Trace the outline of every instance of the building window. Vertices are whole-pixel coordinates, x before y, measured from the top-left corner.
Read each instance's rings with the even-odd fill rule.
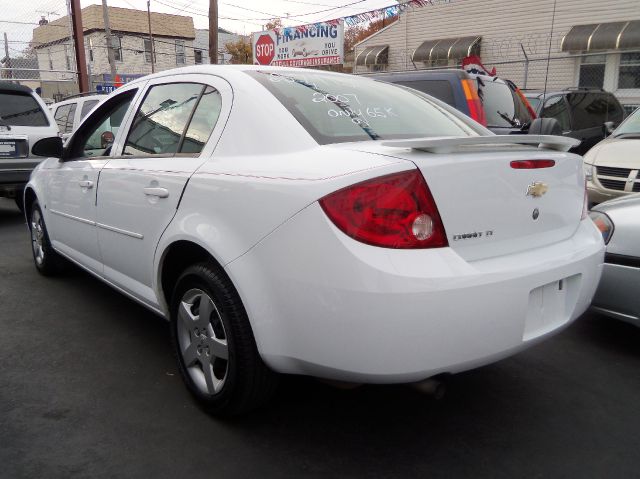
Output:
[[[152,43],[151,39],[143,39],[144,45],[144,50],[145,62],[147,63],[151,63],[152,53]],[[153,50],[154,62],[157,62],[157,57],[155,53]]]
[[[605,73],[606,55],[590,55],[582,57],[580,66],[578,87],[582,87],[603,88]]]
[[[66,68],[67,70],[71,70],[71,62],[69,52],[69,48],[66,44],[64,47],[65,60]]]
[[[89,42],[89,59],[92,63],[94,61],[93,50],[93,43],[91,38],[90,37],[88,44]]]
[[[203,54],[201,50],[194,50],[194,58],[195,64],[202,64],[203,62]]]
[[[121,37],[116,35],[112,35],[111,38],[111,45],[114,53],[114,57],[115,61],[122,61],[122,52]]]
[[[53,70],[53,62],[51,54],[51,49],[48,49],[47,52],[48,52],[49,70]]]
[[[640,53],[622,53],[620,59],[620,64],[618,82],[618,89],[640,89]]]
[[[177,40],[175,41],[176,63],[178,65],[185,64],[185,44],[184,40]]]

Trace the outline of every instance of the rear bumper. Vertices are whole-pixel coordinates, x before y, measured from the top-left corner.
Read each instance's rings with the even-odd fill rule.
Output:
[[[601,236],[590,220],[582,221],[573,238],[543,248],[474,262],[466,262],[450,248],[426,250],[395,250],[371,247],[355,241],[338,231],[326,218],[318,205],[314,204],[283,225],[246,254],[227,265],[226,269],[238,289],[248,313],[260,353],[269,366],[279,372],[310,375],[347,381],[385,383],[417,381],[439,373],[460,371],[498,360],[531,345],[567,325],[589,306],[600,276],[604,252]]]

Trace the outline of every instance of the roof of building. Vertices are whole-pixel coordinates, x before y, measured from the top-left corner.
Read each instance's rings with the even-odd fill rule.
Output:
[[[154,36],[158,36],[189,39],[195,38],[195,31],[192,17],[152,12],[151,17],[152,32]],[[147,11],[115,7],[108,7],[110,27],[113,32],[141,34],[148,34],[148,20]],[[65,16],[35,28],[33,32],[33,40],[35,48],[67,39],[69,35],[69,16]],[[90,5],[81,10],[82,14],[83,32],[88,33],[95,31],[104,31],[104,23],[102,5]]]
[[[232,32],[222,28],[218,27],[218,33],[234,35],[236,34]],[[198,31],[209,32],[209,29],[195,29]]]

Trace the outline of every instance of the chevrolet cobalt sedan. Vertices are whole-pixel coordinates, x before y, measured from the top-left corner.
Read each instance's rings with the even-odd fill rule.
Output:
[[[34,148],[48,158],[36,169],[26,189],[25,200],[36,268],[45,275],[54,274],[65,260],[71,261],[169,321],[180,372],[190,392],[214,415],[238,414],[262,404],[274,389],[278,373],[299,374],[356,383],[405,383],[477,367],[518,352],[568,325],[588,307],[599,280],[604,251],[602,236],[585,212],[585,178],[580,157],[566,152],[576,140],[561,137],[526,135],[497,136],[440,101],[370,79],[335,73],[260,66],[199,66],[164,72],[125,84],[93,110],[62,148],[60,138],[42,140]]]

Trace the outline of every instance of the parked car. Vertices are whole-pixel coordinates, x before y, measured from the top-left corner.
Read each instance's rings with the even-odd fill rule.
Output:
[[[50,109],[53,113],[56,122],[62,135],[63,140],[66,141],[74,130],[78,127],[80,123],[92,109],[107,96],[96,94],[89,95],[79,95],[51,105]]]
[[[603,238],[607,244],[602,277],[592,304],[593,309],[611,317],[640,326],[640,194],[611,200],[596,206],[590,213],[591,218],[602,232]]]
[[[584,165],[590,202],[596,204],[617,197],[640,192],[640,154],[640,109],[637,109],[607,138],[588,151],[584,157]]]
[[[42,159],[34,155],[31,148],[40,139],[58,135],[58,130],[49,112],[41,98],[29,88],[8,82],[0,82],[0,197],[7,197],[15,199],[16,204],[22,209],[23,191],[32,170]]]
[[[259,404],[273,391],[278,373],[303,374],[343,381],[378,383],[414,382],[441,373],[454,373],[498,360],[539,342],[570,323],[588,307],[599,278],[604,249],[600,234],[586,214],[582,158],[565,152],[576,140],[523,134],[498,137],[452,108],[383,82],[336,73],[276,67],[207,65],[166,71],[125,84],[98,106],[72,135],[63,151],[60,138],[41,140],[38,151],[51,157],[36,169],[26,191],[26,209],[36,269],[45,275],[54,274],[65,257],[169,321],[181,375],[192,394],[213,414],[239,413]],[[118,125],[113,143],[98,145],[107,125]]]
[[[571,151],[583,155],[621,123],[624,117],[624,111],[620,103],[614,95],[601,89],[585,88],[569,88],[569,89],[549,91],[545,94],[538,91],[525,91],[524,94],[540,118],[553,118],[558,121],[563,135],[580,140],[580,144]]]
[[[435,97],[471,117],[497,134],[526,133],[528,128],[536,116],[514,83],[494,76],[470,74],[460,69],[443,69],[441,70],[429,70],[372,74],[367,77],[412,88]]]

